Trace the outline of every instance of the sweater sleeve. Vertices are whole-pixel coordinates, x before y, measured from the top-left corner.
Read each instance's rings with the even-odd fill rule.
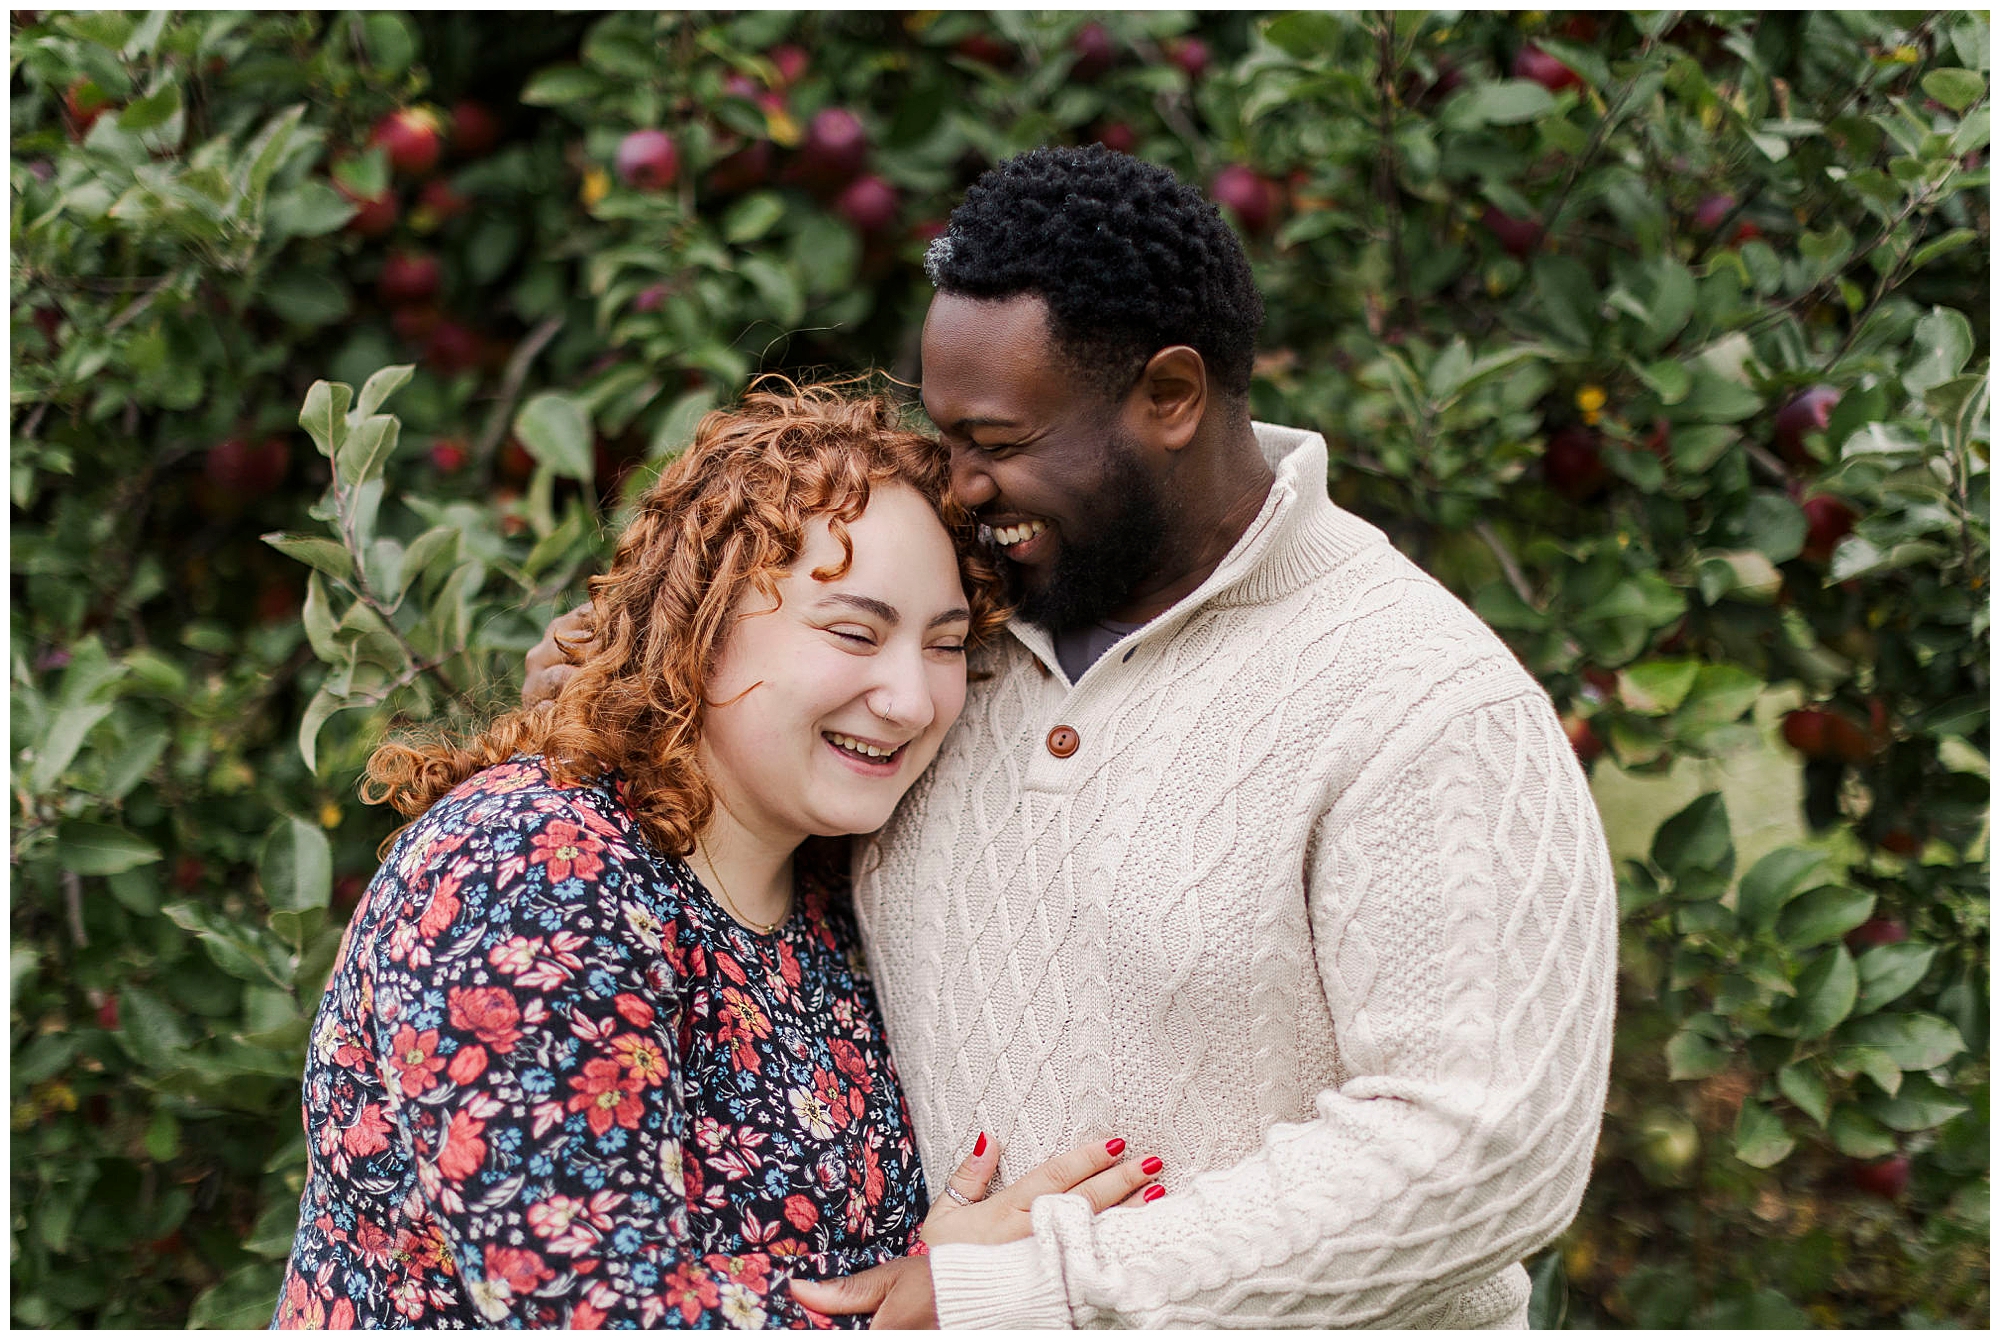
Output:
[[[1608,1075],[1615,982],[1616,892],[1590,791],[1545,695],[1529,682],[1517,694],[1398,732],[1317,822],[1302,863],[1317,965],[1341,1050],[1338,1081],[1317,1095],[1312,1120],[1273,1126],[1253,1156],[1202,1175],[1151,1205],[1092,1216],[1080,1196],[1045,1197],[1035,1204],[1029,1245],[935,1247],[931,1260],[944,1325],[1341,1326],[1480,1325],[1502,1320],[1522,1299],[1498,1274],[1553,1240],[1574,1216],[1589,1174]]]
[[[471,1308],[488,1327],[757,1327],[799,1311],[775,1280],[770,1256],[702,1254],[691,1245],[687,1208],[688,1123],[680,1098],[682,1081],[674,949],[650,900],[645,859],[623,843],[616,829],[587,807],[509,806],[505,798],[488,809],[462,850],[442,856],[415,882],[410,911],[377,945],[373,979],[378,1056],[389,1097],[388,1127],[416,1160],[416,1186],[443,1274],[456,1274]]]

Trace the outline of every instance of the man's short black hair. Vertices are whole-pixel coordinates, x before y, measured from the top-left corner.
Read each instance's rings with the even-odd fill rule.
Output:
[[[1147,360],[1162,348],[1184,343],[1201,354],[1219,389],[1231,397],[1247,397],[1263,305],[1241,244],[1214,204],[1166,168],[1100,146],[1038,148],[1005,160],[977,179],[926,256],[926,272],[941,292],[978,299],[1004,299],[1031,293],[1046,302],[1057,347],[1078,372],[1111,399],[1132,387]]]

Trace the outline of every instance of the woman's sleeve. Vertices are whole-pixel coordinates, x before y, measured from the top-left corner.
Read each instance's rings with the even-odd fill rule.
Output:
[[[775,1277],[771,1256],[702,1254],[690,1245],[686,1147],[674,954],[646,888],[645,863],[602,818],[580,807],[554,813],[526,809],[484,820],[456,852],[436,859],[416,884],[408,914],[376,944],[374,1017],[393,1124],[417,1166],[411,1220],[429,1218],[472,1306],[489,1327],[757,1327],[806,1317]]]

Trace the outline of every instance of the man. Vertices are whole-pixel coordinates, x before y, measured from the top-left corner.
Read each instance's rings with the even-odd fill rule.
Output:
[[[1609,1065],[1617,900],[1597,814],[1547,697],[1488,628],[1370,527],[1327,499],[1327,448],[1318,434],[1252,423],[1247,400],[1261,305],[1238,241],[1211,205],[1166,170],[1102,150],[1041,149],[1000,164],[971,188],[926,262],[938,290],[923,331],[922,402],[953,458],[954,489],[978,514],[1017,580],[1021,609],[934,766],[856,859],[856,906],[925,1165],[938,1186],[965,1131],[991,1131],[1004,1147],[1003,1181],[1100,1128],[1165,1157],[1165,1198],[1096,1216],[1075,1196],[1036,1201],[1033,1238],[1002,1246],[952,1245],[842,1281],[794,1287],[809,1307],[876,1313],[876,1325],[1525,1326],[1528,1283],[1520,1261],[1552,1240],[1575,1214],[1590,1167]],[[558,658],[545,641],[530,670]]]

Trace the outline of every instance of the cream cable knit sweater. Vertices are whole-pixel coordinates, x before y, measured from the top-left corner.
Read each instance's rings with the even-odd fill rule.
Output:
[[[1070,687],[1042,630],[1016,622],[932,769],[857,859],[857,909],[924,1161],[935,1187],[983,1129],[1004,1144],[1003,1182],[1092,1133],[1115,1133],[1166,1160],[1167,1197],[1093,1217],[1079,1196],[1044,1197],[1033,1209],[1034,1237],[1005,1247],[941,1246],[931,1254],[940,1318],[947,1326],[1524,1326],[1527,1288],[1520,1260],[1552,1240],[1574,1216],[1588,1175],[1605,1092],[1613,1014],[1616,895],[1598,815],[1547,697],[1498,639],[1448,592],[1326,495],[1327,448],[1318,434],[1257,425],[1278,479],[1261,514],[1203,587],[1113,649]],[[1046,739],[1058,723],[1076,730],[1081,746],[1057,758]]]

